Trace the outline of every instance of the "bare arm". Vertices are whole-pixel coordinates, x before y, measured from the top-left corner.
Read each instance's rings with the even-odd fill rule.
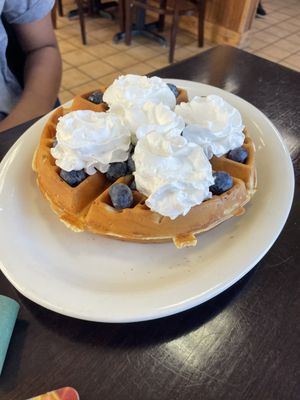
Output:
[[[43,115],[51,110],[56,100],[60,84],[61,76],[61,60],[55,36],[52,25],[50,14],[40,20],[29,24],[13,25],[21,45],[26,55],[26,60],[24,76],[24,91],[19,101],[16,106],[6,118],[0,122],[0,131],[10,128],[35,117]]]

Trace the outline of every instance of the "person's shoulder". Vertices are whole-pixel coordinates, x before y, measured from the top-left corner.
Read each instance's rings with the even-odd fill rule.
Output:
[[[6,19],[8,23],[15,24],[23,24],[32,22],[38,20],[42,18],[50,12],[54,5],[55,0],[4,0],[2,12]],[[0,1],[1,6],[1,0]]]

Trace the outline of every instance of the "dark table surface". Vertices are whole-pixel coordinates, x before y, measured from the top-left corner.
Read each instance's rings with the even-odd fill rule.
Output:
[[[293,159],[296,181],[294,204],[284,229],[271,249],[250,273],[229,289],[213,299],[191,310],[158,320],[128,324],[107,324],[82,321],[56,314],[33,303],[17,292],[0,272],[0,293],[16,299],[21,307],[0,381],[0,400],[20,400],[63,386],[72,386],[78,390],[82,400],[119,399],[251,399],[255,400],[300,399],[300,254],[299,250],[300,224],[299,170],[300,166],[299,150],[300,146],[300,74],[232,47],[221,46],[156,72],[158,76],[172,78],[188,79],[217,86],[233,92],[251,103],[264,112],[280,131]],[[0,135],[0,157],[4,155],[13,142],[21,135],[29,124],[26,124]]]

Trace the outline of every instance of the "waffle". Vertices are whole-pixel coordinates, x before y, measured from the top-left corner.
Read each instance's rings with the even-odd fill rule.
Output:
[[[244,181],[247,190],[250,196],[254,194],[256,190],[257,181],[255,163],[255,155],[254,146],[253,142],[248,133],[246,127],[244,130],[245,138],[243,146],[247,150],[248,154],[247,160],[244,164],[236,162],[227,158],[226,156],[219,157],[213,156],[210,161],[212,165],[213,170],[218,171],[224,171],[235,177]]]
[[[60,170],[50,152],[52,146],[55,139],[58,118],[68,112],[81,109],[88,109],[96,111],[104,111],[108,108],[104,103],[97,105],[90,102],[86,99],[90,93],[80,96],[76,96],[70,108],[61,107],[55,110],[44,127],[39,144],[33,159],[33,168],[37,175],[37,182],[40,189],[61,221],[74,231],[87,231],[122,240],[149,243],[173,241],[177,248],[195,245],[197,242],[196,235],[212,228],[233,216],[240,215],[244,212],[243,206],[249,201],[256,188],[256,176],[254,158],[254,146],[250,137],[246,133],[245,145],[249,154],[246,164],[237,163],[224,157],[218,158],[214,157],[211,161],[214,171],[227,171],[233,178],[233,187],[226,192],[203,202],[199,205],[193,206],[186,216],[180,216],[173,220],[150,210],[145,203],[146,197],[137,191],[133,191],[133,205],[129,208],[118,210],[113,207],[108,190],[113,183],[108,181],[105,175],[99,172],[93,175],[89,176],[76,187],[69,186],[59,175]],[[134,178],[129,175],[120,178],[115,182],[129,184]],[[187,94],[185,90],[181,90],[176,102],[187,101]],[[106,88],[100,88],[103,92]]]

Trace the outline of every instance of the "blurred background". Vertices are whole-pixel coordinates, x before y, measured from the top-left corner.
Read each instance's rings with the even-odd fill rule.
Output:
[[[101,85],[108,85],[121,74],[146,74],[168,65],[169,43],[171,19],[167,16],[164,31],[160,34],[167,39],[167,45],[162,45],[153,39],[139,35],[132,37],[131,45],[125,45],[123,38],[116,43],[116,34],[124,29],[122,23],[124,16],[120,11],[118,2],[93,2],[93,10],[88,1],[60,0],[53,11],[53,21],[56,26],[55,30],[63,60],[63,77],[59,97],[62,102],[70,100],[74,95],[92,90]],[[204,23],[204,47],[197,47],[197,16],[185,16],[181,17],[176,38],[176,46],[174,56],[174,63],[204,51],[218,44],[227,44],[238,47],[264,58],[300,72],[300,0],[265,0],[260,3],[256,0],[206,0],[206,7]],[[83,14],[86,36],[86,44],[83,43],[78,12],[78,4],[83,7]],[[147,12],[147,22],[157,18],[152,14]],[[258,5],[262,6],[262,10],[258,9]],[[63,15],[60,15],[62,6]]]

